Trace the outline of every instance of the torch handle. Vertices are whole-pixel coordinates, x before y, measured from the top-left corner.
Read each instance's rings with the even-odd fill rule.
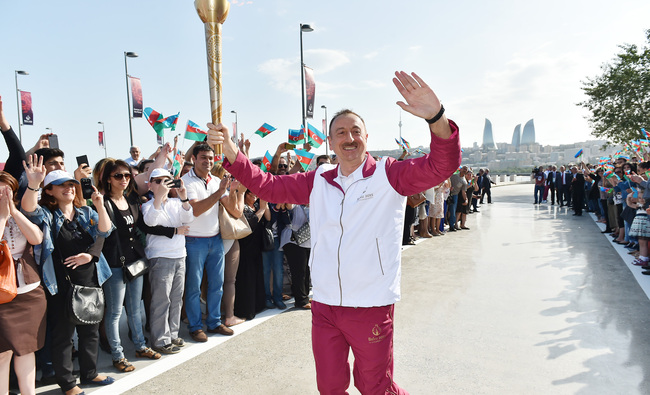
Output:
[[[222,67],[221,44],[222,24],[215,22],[208,22],[204,24],[205,28],[206,48],[207,51],[208,73],[210,94],[212,123],[216,125],[222,123]],[[215,163],[223,161],[222,144],[214,146],[215,152]]]

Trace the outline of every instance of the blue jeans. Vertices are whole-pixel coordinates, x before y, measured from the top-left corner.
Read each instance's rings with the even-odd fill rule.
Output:
[[[123,348],[121,342],[119,331],[119,323],[122,312],[123,303],[125,302],[127,313],[127,321],[132,333],[132,340],[137,351],[146,347],[142,326],[141,313],[140,307],[141,303],[143,284],[143,277],[141,276],[131,281],[124,282],[123,272],[123,268],[111,268],[112,275],[103,285],[105,297],[105,327],[113,361],[117,361],[124,358]]]
[[[452,200],[451,204],[448,205],[449,227],[450,229],[454,229],[456,225],[456,210],[458,202],[458,195],[451,195]]]
[[[201,314],[200,298],[201,294],[201,285],[204,269],[207,274],[208,285],[207,296],[207,318],[206,323],[208,329],[214,329],[221,324],[221,301],[223,292],[224,272],[224,255],[223,244],[220,234],[212,237],[191,237],[187,236],[185,241],[187,254],[186,261],[185,298],[185,309],[189,324],[188,328],[190,333],[203,328]]]
[[[535,204],[542,203],[542,196],[544,191],[544,187],[543,185],[541,186],[536,185],[535,187],[534,194],[535,200]],[[538,196],[539,194],[539,198]]]
[[[280,237],[278,236],[274,239],[275,247],[272,251],[263,252],[263,271],[266,300],[274,302],[282,302],[283,278],[283,262],[284,256],[283,251],[279,251],[280,243]],[[270,283],[270,276],[271,270],[273,273],[273,295],[271,294]]]

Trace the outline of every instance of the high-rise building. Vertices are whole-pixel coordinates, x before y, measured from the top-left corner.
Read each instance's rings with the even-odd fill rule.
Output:
[[[482,148],[487,149],[494,149],[496,148],[493,137],[492,130],[492,126],[490,121],[486,118],[485,123],[483,135],[483,139]]]
[[[522,134],[520,143],[523,144],[534,144],[535,142],[535,131],[533,118],[524,125],[523,132]]]
[[[519,147],[521,140],[521,124],[518,124],[515,128],[513,133],[512,142],[511,144],[516,148],[520,148]]]

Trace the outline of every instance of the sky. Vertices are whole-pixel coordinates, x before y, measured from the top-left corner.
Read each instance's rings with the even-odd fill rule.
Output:
[[[429,144],[427,123],[401,110],[395,103],[402,99],[391,81],[396,70],[418,73],[436,93],[446,108],[446,115],[460,126],[462,147],[481,142],[486,117],[492,122],[495,142],[511,142],[514,127],[534,118],[537,142],[548,146],[592,139],[585,110],[575,104],[584,100],[582,81],[600,74],[602,65],[612,60],[622,43],[644,45],[650,7],[648,0],[525,2],[521,1],[357,0],[231,0],[230,12],[223,26],[223,123],[231,127],[237,111],[238,128],[251,140],[251,156],[262,156],[267,149],[272,152],[287,139],[287,129],[297,129],[301,123],[300,62],[300,23],[309,23],[315,31],[303,34],[304,63],[314,70],[316,87],[314,119],[310,122],[320,129],[326,105],[328,119],[337,111],[348,107],[365,118],[369,150],[397,149],[394,138],[401,134],[414,147]],[[34,124],[22,126],[23,144],[28,150],[49,127],[57,134],[69,168],[75,167],[75,156],[87,154],[93,163],[105,156],[96,136],[104,121],[108,157],[127,158],[130,144],[125,76],[124,51],[135,51],[140,57],[128,59],[128,74],[141,78],[144,104],[167,116],[181,111],[177,132],[167,132],[166,140],[183,133],[188,119],[203,126],[211,120],[204,29],[191,0],[87,1],[0,0],[3,30],[0,89],[5,115],[18,133],[15,70],[26,70],[29,76],[18,76],[18,88],[32,93]],[[156,134],[145,119],[133,119],[133,140],[147,156],[156,149]],[[266,121],[278,129],[263,139],[252,133]],[[0,159],[7,156],[6,147],[0,143]],[[181,138],[180,146],[187,148],[193,142]],[[311,152],[325,153],[325,145]]]

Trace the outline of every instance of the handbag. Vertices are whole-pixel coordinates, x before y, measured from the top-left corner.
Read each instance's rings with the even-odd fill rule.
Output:
[[[307,220],[298,230],[294,231],[292,229],[292,233],[291,240],[298,244],[298,245],[302,244],[310,239],[311,235],[310,236],[310,231],[309,220]],[[301,206],[304,212],[304,208]]]
[[[422,191],[420,193],[408,196],[407,199],[407,203],[410,207],[414,208],[417,207],[423,203],[426,199],[425,195]]]
[[[274,237],[272,229],[266,226],[265,225],[262,235],[263,242],[262,251],[266,252],[271,251],[275,249]]]
[[[222,204],[219,204],[219,225],[221,238],[227,240],[236,240],[241,239],[251,234],[252,230],[244,215],[237,219],[229,214]]]
[[[73,284],[68,277],[70,284],[70,288],[68,292],[68,303],[67,308],[68,318],[77,325],[88,325],[97,324],[103,319],[104,313],[104,307],[105,303],[103,291],[101,287],[92,287]]]
[[[15,264],[5,240],[0,243],[0,304],[8,303],[16,297],[17,293],[17,284]]]
[[[145,258],[141,258],[135,261],[128,263],[125,262],[125,257],[122,251],[120,239],[119,234],[115,234],[116,242],[120,261],[122,265],[124,278],[129,281],[131,281],[136,278],[145,274],[149,271],[149,261]],[[112,206],[112,202],[107,203],[109,204],[105,204],[109,216],[114,224],[116,223],[114,213]],[[128,210],[131,211],[130,205]]]

